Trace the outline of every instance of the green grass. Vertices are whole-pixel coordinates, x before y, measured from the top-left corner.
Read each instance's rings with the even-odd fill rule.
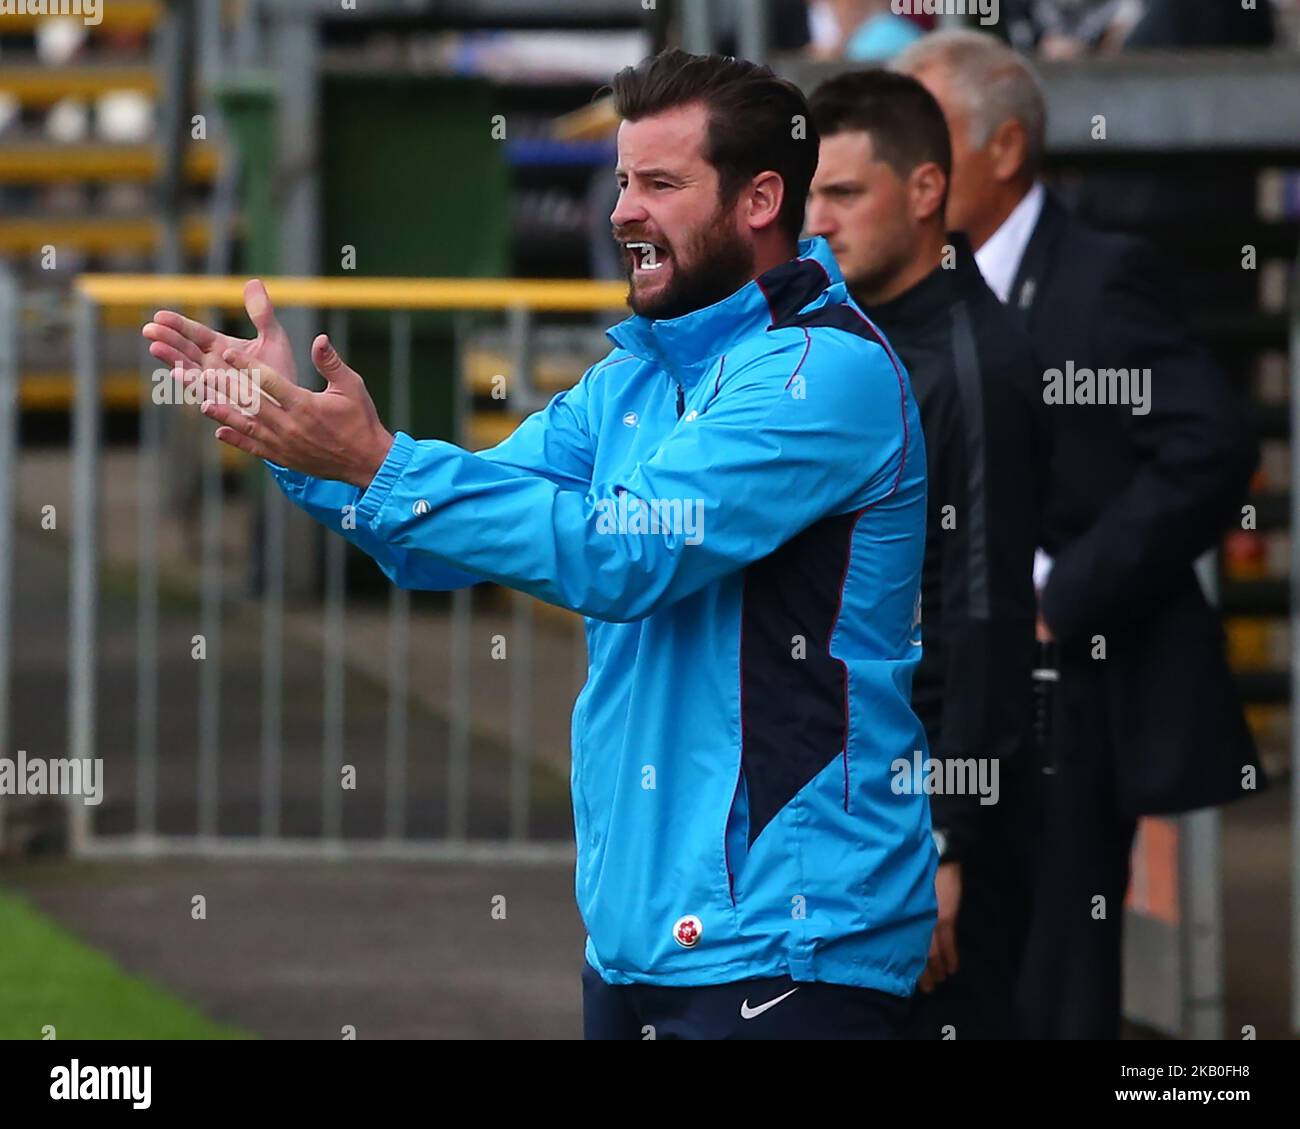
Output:
[[[16,896],[0,891],[0,1039],[42,1039],[45,1025],[53,1025],[57,1039],[222,1039],[250,1037],[236,1029],[218,1025],[163,990],[122,970],[107,956],[87,946]]]

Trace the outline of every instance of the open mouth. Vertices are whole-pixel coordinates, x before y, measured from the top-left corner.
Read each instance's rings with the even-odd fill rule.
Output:
[[[649,242],[635,241],[625,243],[624,248],[630,257],[633,268],[637,273],[657,270],[663,266],[668,257],[668,252],[664,248]]]

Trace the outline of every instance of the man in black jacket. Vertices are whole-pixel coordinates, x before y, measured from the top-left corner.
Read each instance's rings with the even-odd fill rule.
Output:
[[[1241,797],[1259,784],[1255,751],[1226,666],[1222,632],[1192,569],[1197,557],[1215,545],[1236,510],[1257,461],[1257,449],[1224,378],[1170,309],[1171,287],[1140,242],[1094,231],[1067,214],[1037,180],[1044,145],[1045,105],[1036,78],[1023,60],[994,38],[971,32],[944,32],[918,44],[895,63],[934,92],[947,117],[955,153],[950,224],[968,232],[983,274],[995,292],[1025,319],[1034,341],[1054,436],[1039,568],[1041,632],[1061,648],[1054,773],[1045,783],[1040,866],[1020,994],[1026,1035],[1038,1038],[1115,1038],[1120,1026],[1123,904],[1136,817],[1189,811]]]
[[[951,157],[947,128],[940,107],[919,82],[875,69],[843,74],[815,90],[809,104],[822,141],[807,214],[808,232],[827,237],[854,297],[886,335],[908,369],[925,436],[929,480],[926,547],[922,578],[923,654],[913,681],[913,706],[924,725],[943,790],[931,795],[932,818],[941,859],[936,880],[939,914],[922,989],[929,993],[917,1034],[938,1039],[950,1027],[959,1039],[1010,1036],[1014,981],[1027,927],[1030,886],[1030,685],[1036,608],[1031,574],[1046,465],[1046,423],[1030,341],[1015,316],[1001,305],[980,276],[965,236],[945,234],[944,217]],[[994,785],[981,791],[969,786],[981,779]]]

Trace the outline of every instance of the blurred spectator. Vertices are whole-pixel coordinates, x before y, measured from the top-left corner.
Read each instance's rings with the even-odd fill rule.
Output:
[[[767,36],[770,50],[782,52],[801,50],[810,44],[810,13],[806,0],[769,0]],[[725,55],[739,54],[738,21],[741,15],[735,0],[714,0],[711,10],[717,53]]]
[[[1113,43],[1122,39],[1140,18],[1142,0],[1004,0],[1005,24],[1009,40],[1017,49],[1053,60],[1077,58],[1099,48],[1105,42]]]
[[[822,59],[832,59],[838,57],[841,46],[841,33],[838,19],[835,14],[832,0],[807,0],[810,35],[809,53],[814,57]]]
[[[88,39],[88,32],[83,24],[69,20],[50,20],[39,25],[36,32],[35,48],[38,62],[52,70],[70,65],[82,55]],[[72,143],[84,140],[89,132],[89,109],[84,98],[68,97],[57,101],[50,108],[44,122],[44,131],[51,140],[63,143]]]
[[[925,33],[913,20],[892,11],[891,0],[822,0],[811,6],[816,10],[812,16],[816,52],[824,57],[842,57],[853,61],[881,62],[893,57]]]
[[[1203,47],[1270,46],[1274,36],[1274,14],[1270,0],[1261,0],[1253,9],[1225,0],[1007,0],[1006,24],[1012,45],[1050,60],[1078,58],[1090,53],[1114,53],[1124,50],[1170,49]]]
[[[1274,41],[1274,11],[1268,0],[1262,0],[1253,8],[1217,0],[1146,0],[1142,16],[1123,43],[1125,50],[1165,49],[1210,47],[1269,47]]]

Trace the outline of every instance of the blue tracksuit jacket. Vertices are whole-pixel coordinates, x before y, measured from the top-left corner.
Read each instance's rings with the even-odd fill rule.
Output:
[[[480,454],[402,433],[367,490],[270,466],[288,497],[372,555],[395,584],[444,590],[487,578],[585,615],[590,673],[573,714],[571,781],[577,844],[576,893],[588,934],[586,958],[606,982],[688,986],[783,975],[910,994],[925,962],[934,916],[934,854],[926,795],[897,790],[893,763],[927,747],[909,703],[912,672],[919,657],[919,583],[925,527],[925,451],[916,407],[901,362],[850,298],[825,239],[801,241],[798,254],[714,305],[668,321],[631,316],[608,332],[616,348],[500,445]]]

